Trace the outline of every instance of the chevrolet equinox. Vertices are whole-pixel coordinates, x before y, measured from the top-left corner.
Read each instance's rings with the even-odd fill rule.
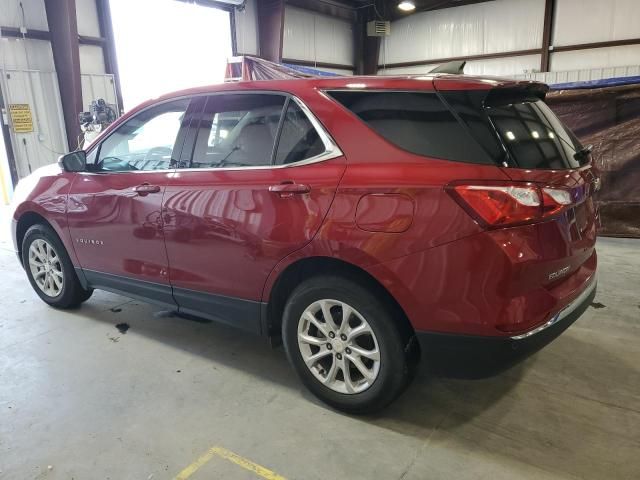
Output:
[[[16,252],[36,293],[53,308],[72,308],[87,300],[97,288],[144,300],[184,313],[220,321],[260,335],[282,338],[289,361],[305,385],[326,404],[350,412],[370,412],[382,408],[398,396],[411,379],[419,354],[435,343],[459,339],[517,347],[578,318],[596,293],[596,213],[592,197],[600,182],[591,164],[590,147],[584,147],[543,102],[549,87],[541,83],[439,74],[416,77],[350,77],[229,83],[173,93],[142,104],[115,122],[85,151],[72,152],[21,181],[15,192],[12,226]]]

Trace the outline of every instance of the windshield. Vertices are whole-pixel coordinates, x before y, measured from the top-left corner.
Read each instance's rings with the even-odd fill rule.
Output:
[[[486,110],[507,149],[512,160],[519,168],[534,169],[561,169],[576,168],[580,166],[581,155],[575,155],[583,149],[579,141],[561,122],[544,102],[539,99],[528,99],[512,103],[487,107]]]

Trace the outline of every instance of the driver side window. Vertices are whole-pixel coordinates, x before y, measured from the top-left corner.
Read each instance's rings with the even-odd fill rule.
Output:
[[[177,162],[173,157],[173,151],[183,118],[191,99],[181,99],[168,102],[146,109],[124,123],[114,132],[101,143],[94,171],[112,172],[144,170],[161,170],[174,168]]]

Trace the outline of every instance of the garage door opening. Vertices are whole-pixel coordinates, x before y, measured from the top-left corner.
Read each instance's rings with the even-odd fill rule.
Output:
[[[117,55],[125,111],[129,110],[143,101],[175,90],[221,82],[224,78],[226,60],[232,53],[230,25],[230,13],[219,9],[175,0],[110,0]]]

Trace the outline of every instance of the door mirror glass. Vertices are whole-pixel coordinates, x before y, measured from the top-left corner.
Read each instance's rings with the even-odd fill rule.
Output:
[[[69,172],[80,172],[86,170],[86,152],[82,150],[78,150],[64,155],[59,158],[58,163],[64,171]]]

